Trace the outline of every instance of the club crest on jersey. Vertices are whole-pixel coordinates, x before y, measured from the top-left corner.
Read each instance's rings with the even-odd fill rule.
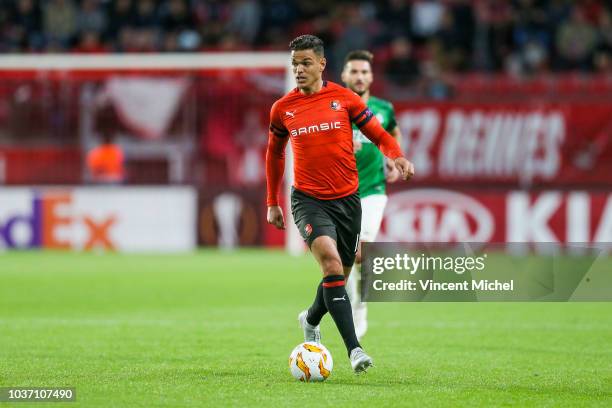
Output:
[[[311,224],[307,224],[304,229],[306,236],[310,236],[312,232],[312,228]]]
[[[336,100],[333,100],[330,105],[331,109],[335,111],[338,111],[341,107],[340,102]]]

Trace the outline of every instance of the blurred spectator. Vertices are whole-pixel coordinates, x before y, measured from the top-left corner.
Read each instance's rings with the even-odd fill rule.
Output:
[[[369,40],[371,37],[368,33],[368,29],[367,22],[364,18],[358,5],[348,5],[342,10],[341,21],[342,23],[338,30],[333,48],[333,59],[328,57],[328,63],[330,63],[330,71],[339,71],[346,54],[352,50],[359,49],[369,49]]]
[[[102,34],[106,28],[106,15],[100,5],[99,0],[82,0],[80,9],[77,18],[77,29],[79,32],[94,31]]]
[[[69,47],[76,30],[76,10],[72,0],[49,0],[44,7],[43,13],[44,15],[44,31],[48,42],[52,44],[57,44],[60,48],[65,48]]]
[[[612,51],[612,11],[604,11],[600,16],[598,22],[598,51],[610,54]]]
[[[462,26],[456,23],[455,13],[450,9],[444,12],[442,19],[440,28],[433,37],[439,44],[441,48],[442,65],[446,69],[457,71],[463,71],[469,68],[469,57],[472,47],[472,37],[466,37],[462,34],[465,30]],[[462,18],[469,18],[466,15]]]
[[[137,31],[132,27],[126,26],[121,28],[117,36],[115,44],[115,51],[120,52],[126,53],[133,52],[137,52],[137,51],[134,39]]]
[[[11,28],[10,15],[8,8],[4,7],[0,7],[0,52],[10,51],[11,46],[10,35]]]
[[[12,11],[10,18],[11,28],[9,32],[10,41],[16,49],[36,51],[41,49],[44,45],[44,39],[42,33],[42,18],[41,11],[37,4],[32,0],[17,0],[15,5]]]
[[[394,39],[391,45],[390,56],[385,67],[385,73],[390,81],[399,86],[406,86],[411,84],[416,80],[419,75],[419,62],[413,57],[413,48],[411,42],[405,37],[399,37]]]
[[[136,9],[133,20],[133,26],[139,28],[146,28],[151,29],[159,27],[159,21],[157,13],[157,9],[154,0],[137,0],[137,4]]]
[[[576,6],[571,15],[570,20],[562,24],[558,32],[556,42],[558,52],[560,59],[560,68],[565,69],[580,69],[584,70],[590,68],[592,63],[592,58],[597,42],[597,33],[595,29],[587,20],[582,9]]]
[[[527,49],[540,49],[542,53],[546,53],[551,41],[550,35],[548,31],[546,10],[542,7],[542,3],[535,0],[518,0],[515,8],[515,12],[513,38],[515,52],[520,55],[524,54]]]
[[[145,28],[139,29],[127,26],[120,31],[115,49],[119,52],[131,53],[146,52],[154,52],[157,48],[157,40],[156,32],[152,29],[147,29]]]
[[[103,53],[108,51],[104,44],[103,44],[101,40],[101,36],[99,32],[89,30],[91,31],[85,31],[80,34],[78,44],[74,51],[80,53],[87,53],[91,54],[96,53]]]
[[[261,11],[260,6],[256,0],[236,0],[233,5],[231,16],[228,23],[228,29],[239,36],[242,42],[249,44],[254,43],[259,30],[259,23],[261,16]]]
[[[475,18],[474,8],[471,0],[455,0],[452,4],[450,10],[452,25],[452,29],[456,46],[464,52],[465,62],[464,60],[466,70],[468,68],[469,60],[474,48],[475,36],[475,27],[476,23]]]
[[[261,2],[261,14],[260,29],[256,44],[273,44],[277,42],[279,37],[283,38],[287,37],[286,31],[287,27],[293,27],[298,14],[296,7],[294,2],[289,2],[282,0],[265,0]]]
[[[384,25],[386,29],[384,37],[380,39],[384,42],[389,41],[393,38],[401,36],[407,37],[411,35],[410,24],[412,20],[411,6],[408,0],[390,0],[382,4],[379,8],[379,13],[378,18]]]
[[[419,85],[422,89],[424,95],[435,100],[444,100],[450,98],[452,94],[452,90],[451,87],[445,79],[443,72],[437,64],[433,61],[429,61],[423,64],[423,77]]]
[[[222,0],[197,0],[195,4],[196,10],[200,24],[200,32],[203,44],[205,49],[210,47],[214,48],[219,46],[225,36],[232,37],[226,32],[225,28],[231,16],[231,6]],[[235,42],[233,38],[229,38],[228,42]]]
[[[303,18],[296,22],[288,39],[277,49],[286,50],[286,45],[290,40],[299,35],[306,33],[310,33],[319,37],[328,48],[333,48],[336,38],[344,29],[344,21],[346,14],[338,9],[333,9],[328,13],[322,12],[318,5],[314,4],[310,8],[302,6],[300,12],[302,16],[308,15],[310,18]],[[329,60],[330,68],[336,61]]]
[[[124,181],[125,175],[124,158],[124,154],[122,149],[119,145],[115,143],[113,134],[109,132],[105,132],[102,136],[101,144],[87,153],[87,165],[89,176],[92,182],[104,184],[118,184]]]
[[[490,70],[500,70],[505,66],[506,60],[512,51],[512,32],[513,10],[510,2],[503,0],[482,0],[477,3],[477,24],[482,32],[481,37],[483,52],[478,63],[478,68],[484,68]]]
[[[233,33],[229,33],[222,36],[220,40],[216,49],[218,51],[243,51],[248,48],[242,43],[237,35]]]
[[[334,44],[336,35],[334,34],[335,28],[334,26],[335,22],[333,16],[320,15],[311,20],[312,24],[310,29],[301,32],[311,32],[323,40],[325,44]]]
[[[153,52],[157,51],[157,33],[155,29],[150,28],[143,28],[135,31],[133,35],[132,45],[135,52]]]
[[[115,0],[111,2],[108,14],[109,17],[105,37],[113,41],[117,40],[122,29],[126,27],[134,24],[135,15],[132,0]]]
[[[411,21],[412,33],[419,42],[436,33],[439,29],[441,25],[445,7],[439,0],[417,0],[413,2],[411,13],[412,20]]]
[[[572,9],[572,0],[549,0],[547,3],[546,12],[549,32],[554,32],[559,25],[564,21],[568,19],[571,13]]]
[[[170,0],[161,11],[161,23],[160,25],[166,36],[174,37],[176,42],[176,49],[180,51],[194,51],[200,46],[200,36],[195,29],[196,25],[195,18],[188,8],[187,0]],[[171,43],[165,43],[167,49]]]
[[[161,51],[166,52],[180,52],[181,50],[179,43],[178,34],[176,33],[168,33],[163,37],[163,42],[161,47]]]
[[[306,20],[310,20],[321,16],[327,14],[332,14],[339,11],[346,6],[348,2],[336,4],[334,8],[334,4],[328,0],[296,0],[299,18]],[[353,5],[361,3],[362,2],[353,2]]]
[[[505,57],[504,65],[507,72],[516,76],[521,76],[525,74],[530,74],[547,70],[550,57],[549,52],[552,40],[547,11],[543,1],[533,0],[518,0],[515,2],[514,21],[512,32],[511,50]]]
[[[589,24],[594,25],[598,23],[600,15],[605,11],[602,0],[583,0],[576,2],[575,7],[580,9],[583,14],[585,19]]]
[[[169,0],[161,10],[160,28],[168,32],[179,32],[185,30],[191,30],[195,29],[195,21],[193,16],[189,11],[188,6],[185,0]]]
[[[594,60],[594,64],[595,68],[598,73],[607,74],[612,74],[612,60],[610,52],[599,52],[595,54]]]
[[[598,26],[598,43],[593,62],[596,71],[602,73],[612,73],[612,13],[606,10],[599,15]]]

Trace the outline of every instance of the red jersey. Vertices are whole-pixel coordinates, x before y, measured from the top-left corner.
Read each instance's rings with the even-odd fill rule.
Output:
[[[401,157],[402,153],[395,139],[384,130],[378,121],[359,96],[349,89],[324,80],[321,90],[313,94],[305,95],[296,88],[274,103],[270,113],[270,128],[266,162],[266,169],[268,189],[267,206],[278,205],[278,193],[284,169],[284,149],[290,138],[294,160],[295,188],[318,199],[330,200],[347,196],[357,191],[359,182],[353,148],[353,133],[351,123],[355,123],[361,129],[362,133],[376,144],[387,157],[394,158]]]

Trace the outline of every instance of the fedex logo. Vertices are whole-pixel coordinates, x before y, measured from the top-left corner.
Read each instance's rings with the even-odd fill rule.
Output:
[[[110,233],[117,220],[117,216],[113,214],[106,214],[102,217],[76,211],[74,207],[74,196],[68,192],[54,192],[50,193],[34,193],[29,208],[19,209],[12,207],[6,216],[7,211],[0,212],[0,247],[24,249],[42,248],[55,249],[69,249],[82,248],[86,250],[97,248],[108,250],[115,250],[116,246],[111,237]],[[3,199],[0,195],[0,204]]]

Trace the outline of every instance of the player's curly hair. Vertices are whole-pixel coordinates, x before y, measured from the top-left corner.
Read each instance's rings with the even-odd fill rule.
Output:
[[[306,34],[297,37],[290,42],[289,46],[290,50],[294,51],[303,50],[307,50],[311,49],[319,56],[324,56],[324,44],[322,40],[318,37],[310,34]]]
[[[364,50],[355,50],[350,52],[349,52],[346,56],[344,60],[344,65],[346,65],[349,61],[360,60],[367,61],[371,66],[373,62],[373,55],[370,51]]]

